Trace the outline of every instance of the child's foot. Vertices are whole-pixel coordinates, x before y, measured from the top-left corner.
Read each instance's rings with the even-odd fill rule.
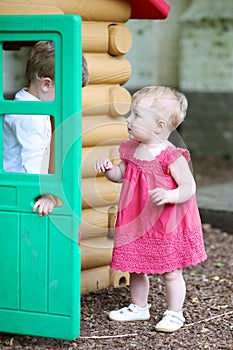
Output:
[[[128,307],[125,307],[119,310],[109,312],[109,319],[111,320],[124,322],[129,321],[133,321],[148,320],[150,317],[149,309],[151,305],[147,304],[148,305],[144,308],[141,308],[136,305],[131,303]]]
[[[166,310],[162,319],[159,323],[157,323],[155,327],[156,331],[165,332],[173,332],[177,330],[182,327],[185,321],[185,319],[182,312],[178,312],[167,310]]]

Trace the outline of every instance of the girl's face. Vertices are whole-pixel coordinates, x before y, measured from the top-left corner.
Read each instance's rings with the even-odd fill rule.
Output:
[[[154,111],[152,111],[150,107],[151,103],[151,99],[147,98],[143,98],[136,104],[132,104],[130,116],[127,119],[127,126],[130,139],[139,141],[143,143],[150,143],[156,141],[156,136],[155,132],[156,126],[156,115]]]

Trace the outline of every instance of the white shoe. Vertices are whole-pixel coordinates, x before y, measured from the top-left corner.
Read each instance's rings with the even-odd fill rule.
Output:
[[[109,312],[109,319],[111,320],[125,322],[129,321],[133,321],[148,320],[150,317],[149,309],[151,306],[150,304],[146,304],[148,305],[144,308],[141,308],[136,305],[131,303],[128,307],[125,307],[119,310]]]
[[[165,332],[173,332],[177,330],[182,327],[185,321],[185,319],[182,312],[178,312],[167,310],[164,313],[164,315],[161,321],[157,323],[155,327],[156,331]]]

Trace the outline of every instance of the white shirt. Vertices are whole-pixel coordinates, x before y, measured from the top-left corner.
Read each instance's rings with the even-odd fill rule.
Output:
[[[48,172],[50,153],[51,131],[51,123],[49,115],[38,115],[5,115],[3,118],[3,167],[6,172],[35,173],[38,174],[47,174]],[[27,92],[27,89],[23,88],[15,95],[15,100],[30,101],[40,101],[38,98]]]

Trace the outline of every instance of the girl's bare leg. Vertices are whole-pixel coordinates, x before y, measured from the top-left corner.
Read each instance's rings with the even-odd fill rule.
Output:
[[[149,290],[149,281],[147,275],[141,274],[132,273],[130,276],[130,288],[131,302],[128,307],[124,307],[119,310],[114,310],[109,312],[109,319],[116,321],[136,321],[147,320],[150,318],[150,314],[149,310],[150,306],[147,302]]]
[[[163,277],[165,284],[166,291],[167,307],[168,310],[179,312],[183,310],[182,309],[186,293],[186,286],[182,273],[182,269],[178,269],[168,273],[164,273]]]
[[[147,275],[143,274],[131,273],[130,276],[130,288],[131,300],[133,304],[135,304],[140,307],[143,308],[147,306],[149,290],[149,280]]]

